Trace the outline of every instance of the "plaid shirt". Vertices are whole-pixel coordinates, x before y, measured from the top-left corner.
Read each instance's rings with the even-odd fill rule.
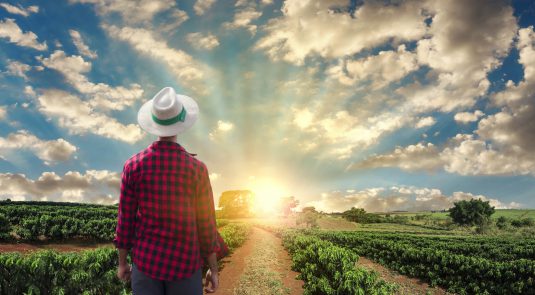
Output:
[[[155,279],[171,281],[189,277],[201,267],[211,253],[216,252],[218,257],[224,256],[228,249],[217,232],[213,196],[206,166],[176,142],[155,141],[148,147],[126,161],[123,169],[116,235],[113,242],[117,248],[131,250],[132,260],[141,271]]]

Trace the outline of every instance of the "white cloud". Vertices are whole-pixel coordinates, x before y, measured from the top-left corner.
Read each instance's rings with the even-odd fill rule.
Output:
[[[406,147],[397,147],[393,152],[380,155],[373,155],[362,161],[350,165],[347,169],[368,169],[382,167],[397,167],[407,171],[443,169],[448,172],[463,175],[523,175],[530,174],[535,175],[535,156],[530,153],[525,153],[514,147],[504,147],[497,149],[492,145],[480,139],[475,139],[473,135],[463,134],[459,134],[451,139],[440,149],[431,143],[425,144],[420,143],[415,145],[410,145]]]
[[[225,134],[229,132],[234,129],[234,124],[231,122],[219,120],[218,119],[217,126],[213,131],[209,133],[209,138],[212,140],[216,140],[220,138]]]
[[[257,11],[254,7],[250,6],[245,8],[238,10],[235,14],[232,22],[223,23],[223,26],[228,29],[233,29],[244,28],[248,30],[252,35],[256,34],[257,26],[250,23],[259,18],[262,14],[262,12]]]
[[[77,147],[65,140],[61,138],[54,140],[44,140],[39,138],[25,130],[20,130],[14,133],[10,133],[7,137],[0,137],[0,154],[3,154],[20,150],[27,149],[33,152],[37,157],[45,162],[45,164],[50,164],[61,161],[66,161],[77,151]]]
[[[7,66],[7,73],[12,75],[21,77],[26,80],[29,78],[26,76],[26,72],[28,72],[31,68],[32,67],[28,65],[17,61],[9,61],[8,65]]]
[[[393,152],[381,155],[372,156],[362,161],[352,164],[348,168],[349,170],[358,169],[366,169],[384,167],[397,167],[401,169],[409,171],[424,170],[432,171],[443,167],[444,163],[442,159],[439,156],[439,150],[431,143],[424,144],[419,142],[418,144],[405,147],[396,147]]]
[[[382,51],[375,55],[369,56],[365,58],[354,60],[341,60],[339,64],[328,69],[327,74],[332,78],[336,79],[341,83],[345,85],[354,85],[358,83],[369,83],[372,89],[378,89],[386,86],[392,82],[397,81],[418,68],[416,54],[406,51],[405,45],[400,45],[396,51]]]
[[[177,8],[173,8],[175,9],[171,9],[170,15],[168,20],[162,23],[158,28],[159,31],[168,32],[166,33],[171,33],[183,23],[189,19],[189,18],[188,14],[184,11]]]
[[[124,125],[113,118],[94,111],[88,102],[83,101],[78,97],[64,91],[53,89],[42,90],[42,92],[37,99],[39,110],[48,117],[57,119],[59,126],[68,129],[71,134],[83,135],[89,132],[102,136],[127,142],[134,143],[142,139],[145,135],[137,124],[132,124]]]
[[[489,201],[490,205],[498,209],[513,208],[517,208],[521,205],[515,202],[505,203],[499,200],[482,195],[477,195],[465,192],[455,192],[451,195],[446,195],[436,188],[421,188],[410,186],[395,186],[388,188],[381,187],[377,188],[371,188],[358,191],[349,190],[343,191],[334,191],[322,194],[320,200],[311,201],[306,204],[308,206],[315,206],[317,210],[328,212],[341,212],[348,210],[352,207],[362,208],[369,212],[414,211],[441,210],[448,209],[452,207],[454,203],[463,200],[468,200],[473,198],[485,201]]]
[[[25,86],[24,90],[24,94],[25,94],[30,97],[36,97],[36,94],[32,86],[26,85],[28,86]]]
[[[319,55],[325,58],[337,58],[355,54],[370,48],[391,42],[411,41],[421,38],[426,33],[425,17],[421,1],[407,1],[393,5],[386,5],[382,2],[372,1],[366,2],[357,8],[353,18],[348,12],[349,1],[339,0],[332,1],[311,0],[307,1],[285,1],[282,8],[283,16],[271,20],[265,27],[267,35],[258,41],[255,48],[263,51],[274,60],[281,60],[302,65],[306,56]]]
[[[205,34],[198,32],[194,33],[192,33],[188,34],[186,38],[189,43],[194,47],[198,49],[201,49],[210,50],[216,47],[220,44],[217,38],[212,34],[211,33]]]
[[[0,120],[2,120],[6,119],[7,115],[7,107],[5,106],[0,106]]]
[[[33,13],[37,13],[39,11],[39,7],[34,5],[35,6],[29,6],[26,8],[21,7],[23,6],[14,6],[7,3],[0,3],[0,7],[2,7],[7,10],[8,13],[21,15],[25,17],[27,17],[31,14]]]
[[[69,171],[62,176],[58,175],[54,172],[44,172],[36,179],[31,179],[22,174],[4,173],[0,173],[0,197],[15,200],[43,200],[77,202],[107,204],[111,204],[118,203],[119,199],[118,195],[121,181],[119,173],[105,170],[89,170],[82,173],[75,171]]]
[[[173,0],[69,0],[70,3],[90,3],[95,5],[98,13],[102,15],[112,15],[113,13],[117,13],[122,16],[123,21],[127,23],[142,23],[151,21],[154,16],[159,13],[174,8],[177,3]]]
[[[38,42],[38,38],[36,34],[30,31],[24,33],[19,26],[15,23],[14,19],[7,18],[3,21],[0,21],[0,38],[8,38],[9,42],[14,43],[20,46],[29,47],[41,51],[47,50],[46,42],[40,43]]]
[[[80,56],[66,56],[63,51],[57,50],[47,58],[42,59],[42,64],[48,68],[56,70],[64,75],[68,83],[81,93],[90,96],[89,106],[105,111],[114,110],[122,110],[127,107],[132,105],[142,97],[143,90],[139,84],[131,84],[129,89],[122,86],[112,87],[106,84],[102,83],[97,84],[90,82],[84,74],[88,73],[91,69],[91,63],[86,61]]]
[[[476,110],[476,111],[472,113],[470,112],[462,112],[455,114],[454,119],[455,121],[460,123],[465,124],[479,120],[480,117],[484,116],[484,114],[482,111],[478,110]]]
[[[197,15],[203,15],[206,11],[210,9],[216,1],[217,0],[196,0],[195,4],[194,5],[194,10]]]
[[[476,102],[478,98],[486,94],[490,83],[487,78],[487,74],[501,64],[501,59],[507,55],[511,46],[517,27],[512,8],[507,1],[497,0],[490,1],[484,0],[470,1],[456,0],[454,1],[428,1],[428,9],[433,16],[427,37],[418,41],[417,50],[419,64],[432,68],[427,75],[429,82],[421,86],[418,82],[400,89],[398,93],[403,94],[409,101],[409,108],[421,112],[437,110],[448,112],[458,109],[464,109],[472,107]]]
[[[436,119],[430,116],[421,118],[416,122],[415,127],[419,129],[420,128],[428,127],[433,125],[436,123]]]
[[[81,35],[78,31],[74,30],[69,30],[69,33],[75,46],[80,54],[89,58],[93,59],[97,58],[97,56],[96,52],[90,50],[90,48],[84,43]]]
[[[457,173],[463,175],[500,175],[531,174],[535,175],[535,155],[523,153],[513,148],[508,148],[496,149],[491,145],[480,139],[473,139],[473,136],[458,136],[459,142],[457,145],[445,148],[441,153],[441,157],[444,161],[445,165],[444,169],[451,173]]]
[[[311,136],[311,142],[320,142],[325,145],[329,145],[328,153],[333,156],[339,159],[346,159],[350,157],[355,149],[360,150],[364,149],[376,143],[380,137],[399,128],[411,120],[411,118],[400,114],[390,113],[384,113],[364,118],[358,116],[354,116],[347,111],[339,111],[332,114],[320,114],[317,110],[306,108],[302,108],[301,110],[293,112],[292,123]]]
[[[127,27],[119,28],[115,26],[106,26],[105,24],[104,28],[112,38],[128,42],[136,51],[154,58],[166,64],[171,72],[175,74],[177,79],[183,86],[193,90],[201,94],[206,93],[206,86],[202,84],[205,77],[205,72],[209,71],[208,67],[202,64],[184,51],[169,47],[166,42],[158,39],[153,32],[145,29]]]

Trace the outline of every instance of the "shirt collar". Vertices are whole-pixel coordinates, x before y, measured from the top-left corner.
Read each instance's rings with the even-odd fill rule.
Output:
[[[178,150],[186,152],[184,148],[179,144],[177,142],[165,141],[154,141],[150,146],[150,148],[155,149],[169,149]]]

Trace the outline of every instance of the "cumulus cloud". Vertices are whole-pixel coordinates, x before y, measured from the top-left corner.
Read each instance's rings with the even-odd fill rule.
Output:
[[[403,147],[397,147],[393,152],[380,155],[374,155],[369,157],[362,161],[351,164],[347,169],[369,169],[383,167],[397,167],[403,170],[409,171],[442,169],[448,172],[463,175],[523,175],[530,174],[535,175],[535,156],[530,153],[524,153],[513,147],[505,147],[497,150],[493,145],[475,137],[469,134],[459,134],[451,139],[442,147],[437,147],[431,143],[424,144],[420,143]]]
[[[169,19],[161,24],[158,28],[159,31],[168,32],[166,33],[171,33],[183,23],[189,19],[189,18],[188,14],[184,11],[177,8],[171,10],[169,17]]]
[[[209,134],[209,138],[214,141],[220,138],[225,134],[229,132],[234,129],[234,124],[231,122],[219,120],[217,123],[217,127],[212,131]]]
[[[29,150],[34,153],[37,157],[45,162],[45,164],[52,164],[61,161],[66,161],[77,151],[77,147],[65,140],[61,138],[54,140],[46,140],[40,139],[26,130],[20,130],[14,133],[11,133],[5,137],[0,137],[0,156],[6,159],[10,158],[5,154],[7,153],[24,149]]]
[[[228,29],[233,29],[244,28],[248,30],[252,35],[256,34],[257,29],[256,25],[252,24],[253,21],[259,18],[263,13],[258,11],[253,7],[249,6],[242,9],[237,10],[235,14],[232,22],[227,22],[222,25]]]
[[[194,10],[197,15],[203,15],[206,11],[210,9],[216,1],[217,0],[197,0],[194,5]]]
[[[21,28],[16,24],[14,19],[7,18],[3,21],[0,21],[0,38],[7,38],[9,42],[16,44],[19,46],[28,47],[41,51],[47,50],[47,46],[46,42],[40,43],[39,44],[37,35],[31,31],[23,32]]]
[[[206,93],[206,87],[201,83],[205,77],[205,72],[209,71],[208,67],[204,65],[182,50],[172,48],[168,46],[166,42],[159,39],[152,31],[139,28],[125,27],[121,28],[114,26],[103,25],[104,28],[112,38],[128,42],[136,51],[154,58],[166,64],[171,72],[175,74],[177,79],[183,86],[199,93]]]
[[[18,201],[22,200],[61,201],[90,203],[109,204],[117,203],[119,199],[119,191],[121,178],[119,173],[105,170],[88,170],[83,173],[76,171],[69,171],[62,176],[58,175],[54,172],[44,172],[36,179],[31,179],[23,174],[4,173],[0,173],[0,197],[5,199],[9,198]]]
[[[121,15],[123,20],[127,23],[137,23],[150,21],[156,14],[174,8],[177,3],[173,0],[115,0],[111,1],[107,0],[69,0],[70,3],[90,3],[95,5],[97,12],[101,15],[110,15],[114,13]]]
[[[44,90],[37,98],[38,106],[39,111],[51,119],[56,119],[60,127],[65,128],[72,134],[82,135],[88,133],[92,133],[109,138],[131,143],[135,143],[143,138],[144,134],[137,124],[131,124],[125,125],[119,122],[115,119],[104,114],[95,112],[89,103],[72,94],[61,90],[53,89]]]
[[[519,61],[524,68],[524,80],[516,85],[512,81],[508,81],[506,89],[493,95],[492,100],[498,106],[502,107],[501,111],[485,118],[480,121],[476,133],[485,139],[493,141],[502,147],[508,147],[515,149],[526,157],[533,154],[535,147],[535,48],[535,33],[532,27],[519,30],[519,37],[517,45],[519,52]]]
[[[421,118],[416,122],[415,127],[418,128],[422,128],[432,126],[436,123],[436,119],[430,116]]]
[[[517,29],[516,20],[508,1],[500,0],[489,1],[485,0],[469,1],[456,0],[454,1],[428,1],[428,9],[433,16],[431,25],[428,32],[429,37],[419,40],[416,49],[419,63],[431,68],[429,83],[422,84],[416,83],[404,87],[397,92],[403,94],[409,101],[409,108],[422,112],[437,110],[448,112],[457,109],[465,109],[473,106],[479,97],[486,93],[490,84],[487,78],[487,74],[501,64],[501,59],[506,56],[510,48]]]
[[[334,191],[322,194],[319,200],[308,202],[306,206],[314,206],[319,210],[326,212],[341,212],[348,210],[352,207],[362,208],[369,212],[413,211],[443,210],[451,208],[454,203],[462,200],[479,199],[485,201],[489,201],[490,205],[498,209],[515,208],[519,207],[519,204],[514,202],[509,203],[505,203],[499,200],[482,195],[477,195],[465,192],[455,192],[451,195],[447,195],[435,188],[421,188],[410,186],[395,186],[387,188],[383,187],[375,188],[370,188],[358,191],[353,190],[339,191]]]
[[[92,66],[90,62],[86,61],[80,56],[75,55],[71,56],[67,56],[62,50],[57,50],[47,58],[42,59],[42,63],[45,67],[56,70],[62,74],[68,83],[81,93],[90,97],[89,104],[92,107],[103,111],[116,110],[122,110],[127,107],[132,105],[142,97],[143,90],[139,84],[131,84],[129,89],[122,86],[113,87],[104,83],[94,83],[88,80],[86,73],[90,72]]]
[[[392,113],[384,113],[369,117],[364,119],[354,116],[347,111],[339,111],[333,114],[328,114],[319,116],[315,109],[304,108],[300,110],[294,110],[292,121],[298,128],[312,136],[311,142],[322,142],[331,146],[329,154],[339,159],[348,159],[352,154],[354,149],[364,149],[376,143],[381,136],[399,128],[408,122],[411,118],[400,114]]]
[[[369,157],[363,161],[352,164],[348,167],[348,170],[363,169],[386,167],[398,167],[401,169],[409,171],[422,170],[426,170],[431,171],[443,167],[444,163],[442,159],[439,156],[439,151],[436,146],[431,143],[424,144],[419,142],[418,144],[405,147],[397,147],[393,152],[381,155],[377,155]]]
[[[32,69],[30,65],[25,64],[18,61],[9,61],[8,65],[7,66],[7,73],[14,76],[18,76],[24,78],[26,81],[28,78],[25,73]]]
[[[255,48],[263,51],[274,60],[282,60],[296,64],[302,64],[307,56],[319,55],[325,58],[336,58],[355,54],[367,49],[387,43],[393,40],[397,42],[417,40],[426,34],[425,16],[421,1],[407,1],[390,5],[377,1],[367,1],[362,5],[358,7],[353,16],[349,12],[349,1],[338,0],[334,1],[312,0],[308,1],[285,1],[282,8],[283,15],[270,21],[265,27],[266,35],[257,42]]]
[[[189,43],[194,47],[198,49],[201,49],[210,50],[216,47],[220,44],[217,38],[217,37],[210,33],[206,34],[201,33],[199,32],[195,32],[197,33],[192,33],[188,34],[186,38]]]
[[[354,85],[358,83],[368,83],[373,90],[378,89],[386,86],[393,82],[397,81],[405,76],[409,73],[418,69],[416,54],[407,51],[405,45],[400,45],[396,51],[381,51],[378,54],[355,60],[349,59],[342,59],[338,65],[332,67],[327,70],[327,75],[345,85]]]
[[[5,106],[0,106],[0,120],[4,120],[7,116],[7,107]]]
[[[69,33],[75,46],[80,54],[89,58],[93,59],[97,58],[97,56],[96,52],[90,50],[90,49],[84,42],[81,35],[78,31],[74,30],[69,30]]]
[[[460,123],[465,124],[472,122],[478,121],[480,117],[484,116],[484,114],[482,111],[478,110],[474,111],[476,112],[460,112],[456,114],[455,113],[454,119],[455,121]]]
[[[0,3],[0,7],[4,8],[8,13],[20,15],[26,17],[33,13],[37,13],[39,11],[39,7],[34,5],[33,6],[29,6],[25,8],[19,5],[20,6],[16,6],[6,3]]]

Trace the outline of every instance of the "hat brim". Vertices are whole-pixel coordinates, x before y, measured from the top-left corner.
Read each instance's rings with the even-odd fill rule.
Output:
[[[184,122],[179,122],[169,125],[161,125],[153,121],[152,116],[152,109],[153,99],[150,100],[143,104],[138,112],[138,123],[142,129],[151,134],[163,137],[176,135],[182,133],[192,127],[198,117],[199,109],[197,103],[190,97],[183,95],[176,94],[177,98],[181,102],[187,113]]]

